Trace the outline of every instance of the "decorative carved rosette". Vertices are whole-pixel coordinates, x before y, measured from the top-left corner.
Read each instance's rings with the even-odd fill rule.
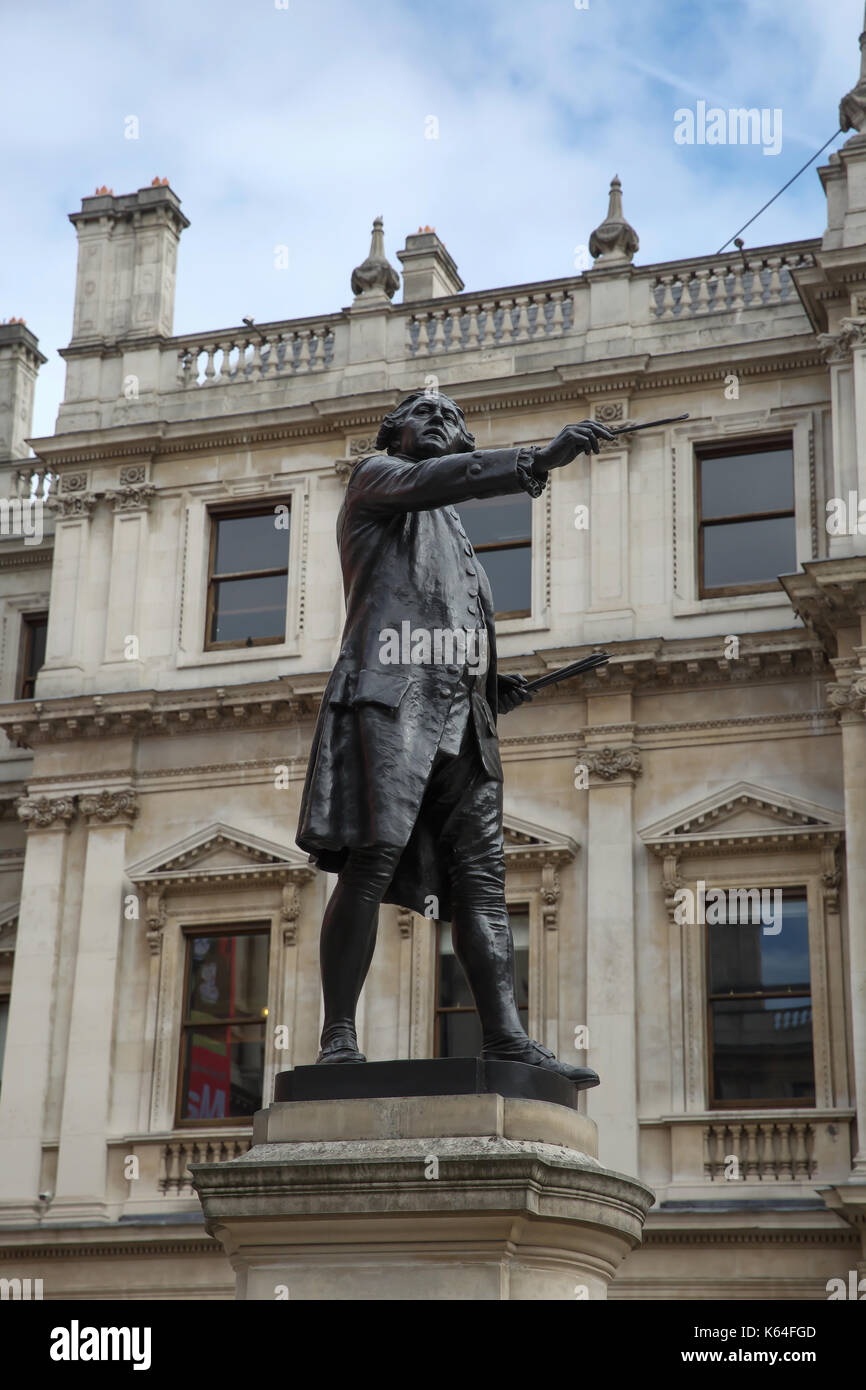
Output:
[[[118,790],[104,789],[97,793],[83,794],[79,800],[80,810],[91,826],[104,825],[116,821],[130,825],[139,812],[136,793],[131,787]]]
[[[34,798],[22,796],[17,803],[17,814],[28,830],[67,829],[76,814],[75,803],[73,796],[59,796],[51,797],[43,795]]]

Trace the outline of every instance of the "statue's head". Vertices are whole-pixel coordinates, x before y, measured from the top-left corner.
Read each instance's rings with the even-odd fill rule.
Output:
[[[475,437],[467,430],[463,411],[449,396],[428,390],[415,392],[403,400],[382,420],[375,447],[415,459],[438,457],[454,453],[471,452],[475,445]]]

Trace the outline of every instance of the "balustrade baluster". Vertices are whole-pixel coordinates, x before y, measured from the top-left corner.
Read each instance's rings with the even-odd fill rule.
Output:
[[[484,328],[482,342],[483,349],[495,346],[495,310],[496,306],[495,301],[488,300],[483,302],[481,307],[484,315]]]
[[[517,308],[516,342],[525,342],[530,340],[530,327],[528,311],[529,297],[524,294],[516,297],[514,302]]]
[[[729,268],[730,272],[733,276],[733,281],[731,305],[732,312],[738,312],[742,310],[744,306],[744,276],[742,266],[735,265]]]

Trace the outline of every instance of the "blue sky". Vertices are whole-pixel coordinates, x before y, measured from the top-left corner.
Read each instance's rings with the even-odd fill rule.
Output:
[[[585,10],[566,0],[289,0],[162,0],[3,1],[0,12],[3,71],[5,216],[0,227],[0,318],[23,316],[50,360],[40,373],[33,434],[52,433],[65,370],[57,352],[70,337],[77,240],[67,217],[99,184],[127,193],[166,175],[192,223],[181,240],[175,319],[177,333],[332,311],[351,302],[350,272],[367,254],[372,217],[383,213],[389,259],[421,223],[436,226],[470,291],[573,273],[575,253],[605,214],[610,178],[620,174],[626,215],[641,236],[637,264],[715,252],[837,128],[838,100],[857,80],[864,0],[590,0]],[[750,146],[682,146],[673,140],[675,110],[698,102],[782,109],[783,145],[777,157]],[[745,234],[747,246],[821,235],[826,203],[812,168]],[[125,139],[125,117],[138,116],[139,139]],[[276,245],[289,247],[288,269],[275,268]],[[430,115],[438,119],[439,139],[424,138]]]

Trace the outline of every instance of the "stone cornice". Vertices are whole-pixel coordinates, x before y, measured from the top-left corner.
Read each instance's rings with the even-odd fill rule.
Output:
[[[0,706],[0,727],[15,741],[28,747],[92,738],[157,735],[292,724],[316,715],[327,676],[309,677],[304,685],[314,687],[298,693],[286,682],[280,680],[232,687],[213,687],[181,692],[136,691],[87,696],[66,696],[48,700],[20,701]]]
[[[176,421],[161,421],[59,434],[29,440],[38,461],[56,471],[69,466],[131,458],[152,459],[256,445],[326,442],[357,429],[377,430],[384,413],[397,402],[409,387],[396,386],[361,396],[347,396],[282,407],[265,404],[256,409],[227,416],[219,412]],[[661,390],[721,380],[733,363],[740,378],[826,367],[825,360],[811,333],[786,338],[726,344],[723,367],[715,352],[701,363],[700,354],[671,342],[671,351],[661,357],[642,350],[638,340],[634,354],[626,359],[579,363],[453,383],[452,387],[468,417],[585,401],[589,396],[654,394]]]

